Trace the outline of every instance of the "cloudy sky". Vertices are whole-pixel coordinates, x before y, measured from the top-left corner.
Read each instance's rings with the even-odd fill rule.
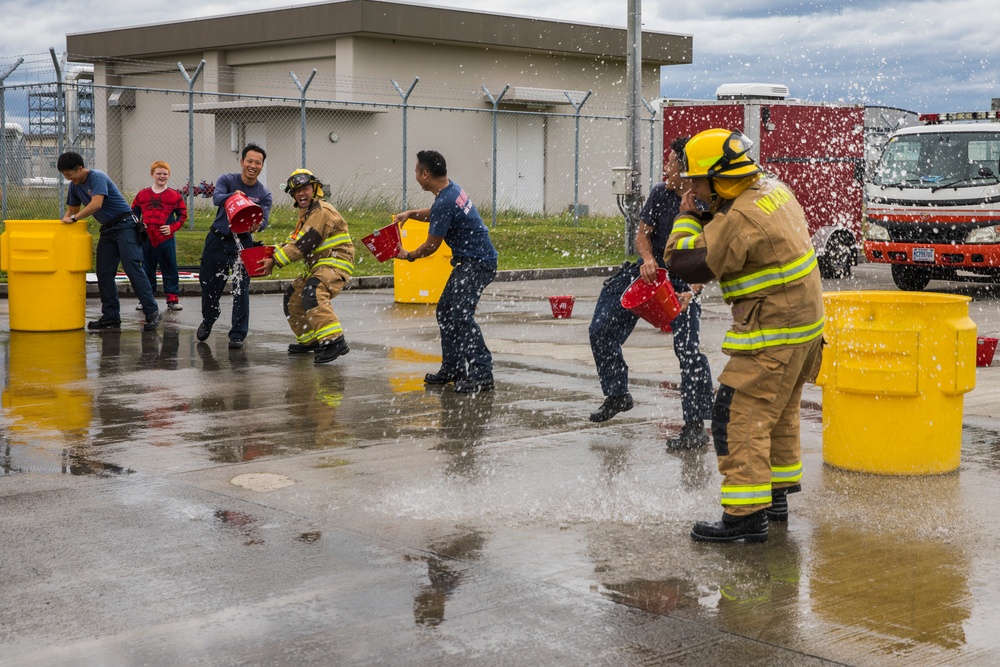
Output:
[[[650,30],[694,35],[694,63],[663,69],[662,95],[679,98],[711,98],[721,82],[754,81],[786,84],[794,97],[818,101],[846,101],[895,106],[918,111],[989,109],[991,98],[1000,96],[996,73],[1000,60],[1000,40],[996,37],[1000,8],[994,0],[716,0],[712,2],[647,2],[642,5],[643,28]],[[47,0],[39,4],[15,0],[0,0],[0,73],[22,56],[26,61],[9,80],[49,80],[49,46],[61,53],[65,48],[65,34],[70,33],[233,13],[234,3],[211,0],[178,0],[157,4],[120,0]],[[540,5],[536,0],[426,0],[418,3],[624,27],[627,17],[627,0],[554,0]],[[293,0],[242,0],[238,5],[244,11],[310,3]]]

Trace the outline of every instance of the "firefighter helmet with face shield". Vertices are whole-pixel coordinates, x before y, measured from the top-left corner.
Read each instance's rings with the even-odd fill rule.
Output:
[[[708,178],[739,179],[760,173],[760,168],[747,154],[754,143],[739,131],[716,128],[703,131],[693,136],[687,143],[682,154],[678,156],[681,162],[681,178]]]
[[[314,176],[311,171],[304,169],[296,169],[288,178],[283,188],[294,200],[294,191],[299,188],[308,185],[314,185],[314,190],[313,199],[324,199],[325,195],[321,181]]]

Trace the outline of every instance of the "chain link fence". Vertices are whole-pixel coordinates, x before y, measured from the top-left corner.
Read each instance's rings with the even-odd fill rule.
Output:
[[[161,159],[172,165],[171,186],[181,190],[195,208],[212,208],[210,194],[220,173],[239,171],[240,150],[250,142],[266,148],[267,158],[261,179],[281,204],[287,198],[279,189],[293,169],[305,166],[327,184],[330,202],[345,212],[357,208],[392,211],[430,205],[430,196],[420,192],[412,173],[418,150],[437,149],[448,159],[449,175],[467,190],[488,224],[500,213],[555,216],[618,215],[616,199],[611,190],[611,169],[626,164],[626,120],[621,99],[601,100],[589,92],[533,89],[522,90],[484,83],[479,90],[439,82],[379,80],[274,70],[249,80],[237,67],[202,72],[202,64],[138,62],[116,63],[115,84],[97,83],[90,66],[60,66],[54,56],[50,79],[24,83],[0,80],[0,127],[4,127],[1,182],[4,217],[52,218],[61,214],[66,185],[55,168],[57,154],[71,149],[82,154],[88,166],[107,172],[128,197],[150,183],[150,164]],[[647,105],[642,123],[644,153],[640,160],[646,189],[660,178],[662,161],[662,125],[654,108]],[[224,92],[235,87],[254,94]]]

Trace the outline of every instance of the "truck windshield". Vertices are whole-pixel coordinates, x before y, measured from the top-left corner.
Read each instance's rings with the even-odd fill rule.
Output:
[[[909,188],[932,188],[971,187],[1000,181],[1000,131],[988,132],[954,132],[941,131],[896,136],[887,144],[872,181],[875,185]]]

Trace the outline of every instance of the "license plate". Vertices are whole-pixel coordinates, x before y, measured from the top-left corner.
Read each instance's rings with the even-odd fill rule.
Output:
[[[916,262],[928,262],[933,263],[935,259],[935,252],[934,248],[914,248],[912,252],[912,259]]]

